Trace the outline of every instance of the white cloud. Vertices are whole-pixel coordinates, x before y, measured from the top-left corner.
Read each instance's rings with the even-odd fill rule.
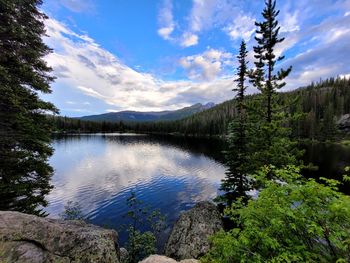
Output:
[[[175,24],[173,20],[172,9],[173,8],[171,0],[165,0],[162,7],[159,12],[158,19],[160,27],[158,30],[158,33],[163,39],[168,40],[172,39],[171,35],[175,28]]]
[[[251,37],[255,31],[255,27],[254,22],[255,24],[255,19],[247,15],[240,14],[235,18],[233,22],[228,24],[224,29],[225,32],[229,35],[232,40],[236,40],[243,39],[247,42],[251,39]]]
[[[232,3],[232,2],[225,0],[193,0],[192,4],[192,8],[190,14],[188,18],[189,23],[188,28],[185,33],[181,45],[186,47],[196,45],[198,44],[198,35],[202,32],[216,27],[220,27],[224,25],[228,19],[230,19],[234,10],[236,9]],[[189,43],[187,45],[183,43]]]
[[[174,29],[173,27],[163,27],[159,29],[158,28],[158,33],[163,39],[168,40],[171,38],[170,36]]]
[[[350,79],[350,73],[346,74],[344,74],[338,75],[342,78],[345,78]]]
[[[231,87],[232,83],[231,79],[214,79],[214,75],[220,71],[223,63],[227,63],[227,54],[219,51],[209,50],[205,53],[203,62],[199,57],[195,59],[197,64],[202,66],[203,77],[214,81],[203,83],[198,83],[186,80],[172,81],[164,81],[148,73],[139,72],[127,66],[111,53],[101,47],[92,39],[85,35],[79,35],[57,20],[50,19],[45,22],[49,38],[45,38],[46,43],[55,51],[46,57],[49,65],[53,67],[54,73],[58,78],[56,82],[56,86],[74,88],[84,94],[98,99],[113,107],[123,110],[151,110],[176,109],[199,102],[220,102],[232,96]]]
[[[210,49],[201,54],[190,56],[180,58],[179,64],[185,69],[187,73],[189,78],[195,80],[207,81],[211,81],[218,77],[222,70],[224,66],[232,64],[232,54],[218,50],[214,49]]]
[[[54,69],[59,87],[72,87],[84,94],[98,99],[108,104],[103,108],[141,110],[152,110],[177,109],[194,103],[211,101],[220,102],[233,97],[232,90],[233,69],[225,78],[228,67],[233,68],[234,59],[232,54],[216,49],[209,49],[201,54],[182,57],[179,61],[179,65],[185,70],[190,80],[165,81],[152,74],[133,69],[124,64],[114,55],[101,47],[96,41],[85,34],[78,34],[56,20],[50,19],[46,22],[49,36],[45,41],[56,51],[47,57],[48,62]],[[342,10],[341,16],[326,16],[324,8],[320,11],[323,19],[315,25],[313,20],[315,16],[319,19],[317,12],[312,8],[307,9],[304,4],[295,9],[287,9],[286,15],[281,15],[281,24],[284,29],[282,35],[287,39],[276,47],[276,54],[287,53],[287,59],[277,66],[293,66],[292,75],[287,79],[288,84],[286,89],[293,89],[319,79],[339,75],[347,75],[350,71],[350,66],[348,62],[350,58],[350,30],[348,26],[350,22],[350,15],[343,16],[344,8],[339,9],[341,1],[337,1],[337,11]],[[250,29],[235,27],[234,22],[238,24],[239,20],[252,20],[252,15],[239,15],[233,22],[232,17],[223,7],[226,1],[220,0],[201,1],[195,0],[197,12],[191,11],[196,19],[192,22],[188,20],[189,26],[178,39],[169,31],[164,30],[164,37],[173,38],[185,47],[196,45],[202,31],[214,27],[219,27],[221,31],[225,27],[233,39],[242,36],[249,38]],[[209,10],[213,2],[220,4],[213,13]],[[253,54],[249,51],[249,61],[253,62]],[[253,41],[252,37],[247,47],[252,47]],[[317,6],[318,1],[314,0],[312,6]],[[204,14],[209,15],[208,20],[204,20]],[[173,20],[172,16],[165,16],[169,18],[168,22]],[[296,13],[299,19],[295,21]],[[236,14],[242,14],[241,10]],[[241,25],[251,24],[250,22]],[[231,24],[231,30],[228,29]]]
[[[298,11],[295,11],[293,14],[289,12],[286,12],[281,23],[281,31],[279,32],[287,32],[298,31],[300,28],[298,18],[299,20],[300,15]]]
[[[237,8],[232,1],[226,0],[192,0],[192,8],[185,20],[187,24],[180,31],[179,36],[173,37],[170,35],[174,32],[175,24],[172,12],[172,6],[170,0],[167,0],[164,5],[160,10],[159,19],[161,27],[158,30],[158,34],[162,36],[162,38],[172,41],[183,47],[188,47],[197,45],[199,41],[199,37],[202,32],[210,30],[217,27],[221,28],[224,27],[227,21],[232,19],[232,15]]]
[[[298,41],[301,42],[304,38],[309,39],[317,36],[317,43],[309,46],[308,50],[299,53],[294,57],[288,58],[283,65],[293,65],[293,70],[291,75],[288,79],[286,89],[292,89],[306,85],[313,81],[318,81],[320,78],[325,79],[329,77],[334,77],[338,75],[347,75],[350,71],[350,66],[348,62],[350,59],[350,47],[348,43],[350,43],[350,32],[347,28],[350,21],[350,17],[340,17],[342,18],[326,20],[319,24],[301,32],[298,36]]]
[[[194,34],[187,32],[185,32],[182,38],[181,45],[183,47],[188,47],[193,46],[198,44],[198,36]]]
[[[209,0],[205,1],[201,0],[193,0],[193,5],[190,16],[189,20],[190,22],[190,29],[194,32],[199,32],[203,30],[204,29],[209,29],[212,25],[215,13],[217,8],[218,2],[217,0]]]
[[[68,9],[73,12],[79,13],[84,12],[90,12],[94,10],[95,8],[94,3],[93,5],[92,0],[47,0],[48,4],[50,4],[57,7],[62,6]]]
[[[328,36],[326,40],[325,41],[326,43],[330,43],[338,40],[342,38],[350,33],[350,29],[347,27],[343,27],[339,28],[335,28],[329,31],[327,35]]]

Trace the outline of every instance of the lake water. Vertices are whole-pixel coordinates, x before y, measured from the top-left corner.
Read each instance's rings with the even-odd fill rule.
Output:
[[[155,137],[146,135],[124,134],[106,134],[104,135],[90,135],[68,136],[55,139],[53,145],[55,151],[50,161],[55,170],[52,180],[54,188],[48,196],[49,205],[46,210],[52,217],[57,217],[64,209],[64,205],[69,201],[77,202],[92,223],[115,228],[128,222],[125,215],[128,210],[126,202],[132,191],[136,193],[137,198],[149,206],[150,210],[159,209],[162,214],[166,216],[166,222],[169,226],[165,231],[164,236],[170,231],[170,227],[177,218],[180,212],[190,208],[199,201],[212,199],[217,196],[220,183],[225,174],[225,166],[220,162],[221,156],[221,146],[219,141]],[[122,242],[125,241],[125,235],[121,233]]]
[[[166,217],[166,222],[169,227],[163,232],[165,238],[181,211],[189,209],[196,203],[203,200],[211,200],[217,196],[221,179],[225,176],[222,151],[224,143],[217,140],[191,139],[128,134],[98,134],[96,135],[84,135],[66,136],[54,139],[53,146],[55,151],[50,161],[55,170],[52,180],[54,188],[48,196],[49,205],[46,210],[52,217],[58,217],[68,201],[77,202],[92,223],[117,229],[129,220],[124,216],[128,210],[126,202],[131,192],[135,192],[138,199],[144,201],[151,209],[159,209]],[[319,171],[307,173],[310,176],[321,176],[341,179],[343,167],[350,164],[350,148],[334,145],[316,144],[306,146],[305,161],[312,162],[320,167]],[[343,186],[342,191],[349,192],[349,186]],[[125,241],[125,233],[121,232],[121,242]]]

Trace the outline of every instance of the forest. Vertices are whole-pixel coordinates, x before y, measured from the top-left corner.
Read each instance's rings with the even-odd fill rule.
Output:
[[[338,77],[324,80],[287,92],[281,92],[277,94],[279,103],[284,104],[293,99],[293,103],[288,105],[288,112],[293,115],[300,114],[298,120],[289,120],[287,125],[292,128],[292,134],[294,138],[317,140],[323,141],[328,140],[336,140],[337,138],[347,136],[344,132],[339,131],[337,122],[341,116],[350,112],[350,79]],[[127,131],[131,132],[152,133],[170,133],[181,134],[187,136],[221,136],[227,133],[228,124],[237,116],[236,105],[236,98],[222,103],[212,108],[183,119],[175,121],[143,122],[94,122],[58,116],[48,116],[53,123],[55,132],[92,132],[123,132]],[[247,95],[247,101],[253,103],[259,99],[259,94]],[[257,103],[257,107],[261,106]]]

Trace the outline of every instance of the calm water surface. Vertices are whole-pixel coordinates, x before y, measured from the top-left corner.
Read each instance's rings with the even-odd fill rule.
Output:
[[[218,160],[222,159],[220,142],[204,140],[189,140],[172,138],[151,137],[146,135],[124,134],[108,134],[106,135],[90,135],[68,136],[55,139],[53,145],[55,151],[50,161],[55,170],[52,180],[54,187],[48,197],[49,204],[47,211],[51,217],[58,217],[67,201],[78,202],[87,217],[95,224],[116,228],[121,225],[127,223],[125,216],[127,211],[126,200],[130,195],[132,191],[152,209],[159,209],[166,217],[167,224],[171,226],[181,212],[190,208],[199,201],[212,199],[217,196],[220,183],[225,174],[225,166]],[[122,232],[121,240],[126,240]],[[165,232],[169,232],[170,226]]]
[[[163,232],[164,239],[180,212],[190,208],[199,201],[212,199],[217,196],[221,179],[225,176],[222,152],[224,145],[221,141],[211,140],[190,139],[129,134],[97,134],[95,135],[83,135],[67,136],[55,139],[53,145],[55,151],[50,161],[55,170],[52,180],[54,187],[48,197],[49,204],[47,211],[51,217],[58,217],[67,202],[71,201],[79,203],[86,216],[90,218],[92,223],[117,229],[120,225],[128,223],[126,216],[127,209],[126,201],[132,191],[152,209],[159,209],[166,217],[166,222],[169,227]],[[350,165],[350,148],[337,145],[315,144],[306,146],[305,160],[319,166],[319,170],[315,172],[309,172],[308,176],[317,177],[321,176],[340,179],[343,173],[343,169],[346,165]],[[341,187],[343,191],[349,193],[349,185]],[[121,242],[125,241],[125,233],[121,232]]]

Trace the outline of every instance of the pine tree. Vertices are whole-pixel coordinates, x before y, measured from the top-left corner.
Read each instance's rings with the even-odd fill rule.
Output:
[[[277,18],[279,11],[276,11],[276,1],[268,0],[262,13],[264,20],[263,22],[256,22],[255,24],[257,27],[255,41],[256,39],[258,45],[254,47],[255,57],[258,60],[254,63],[256,68],[251,75],[251,81],[255,87],[259,89],[264,97],[264,106],[265,108],[264,113],[266,121],[270,124],[273,120],[275,93],[287,84],[283,81],[290,73],[293,67],[289,67],[287,70],[281,69],[275,72],[276,63],[284,59],[284,56],[280,56],[276,58],[275,51],[276,44],[283,42],[285,38],[280,38],[278,37],[280,29]]]
[[[230,202],[239,197],[244,197],[249,189],[249,184],[248,173],[249,169],[247,139],[247,115],[245,97],[246,88],[245,83],[248,70],[246,58],[248,53],[246,49],[246,43],[242,40],[239,53],[237,57],[239,64],[237,71],[237,79],[234,79],[238,86],[232,90],[236,92],[236,103],[237,117],[229,125],[228,151],[226,153],[226,160],[228,168],[225,179],[222,181],[221,190],[225,191],[224,199],[229,202]]]
[[[50,93],[50,83],[54,78],[48,74],[52,70],[47,65],[43,58],[51,51],[43,41],[42,37],[45,33],[44,21],[47,17],[39,10],[42,0],[2,0],[0,6],[0,102],[0,210],[15,210],[28,213],[43,214],[38,207],[46,205],[45,196],[51,189],[49,180],[53,170],[48,163],[47,159],[53,153],[50,144],[50,126],[46,113],[58,111],[53,104],[40,100],[39,93]]]
[[[264,19],[263,22],[255,22],[257,27],[255,40],[257,44],[254,48],[256,62],[254,63],[256,68],[249,73],[251,83],[261,92],[258,110],[256,118],[257,122],[254,136],[255,140],[254,161],[256,168],[269,164],[279,167],[289,164],[296,164],[302,152],[298,151],[296,144],[289,139],[291,131],[287,126],[290,118],[289,114],[287,110],[289,107],[288,102],[277,101],[277,91],[286,85],[284,81],[291,71],[292,66],[285,70],[283,69],[276,70],[276,64],[284,59],[284,56],[277,57],[275,53],[276,45],[284,41],[284,38],[279,37],[280,26],[279,28],[277,17],[280,13],[276,9],[276,1],[270,0],[265,2],[265,7],[262,13]]]

